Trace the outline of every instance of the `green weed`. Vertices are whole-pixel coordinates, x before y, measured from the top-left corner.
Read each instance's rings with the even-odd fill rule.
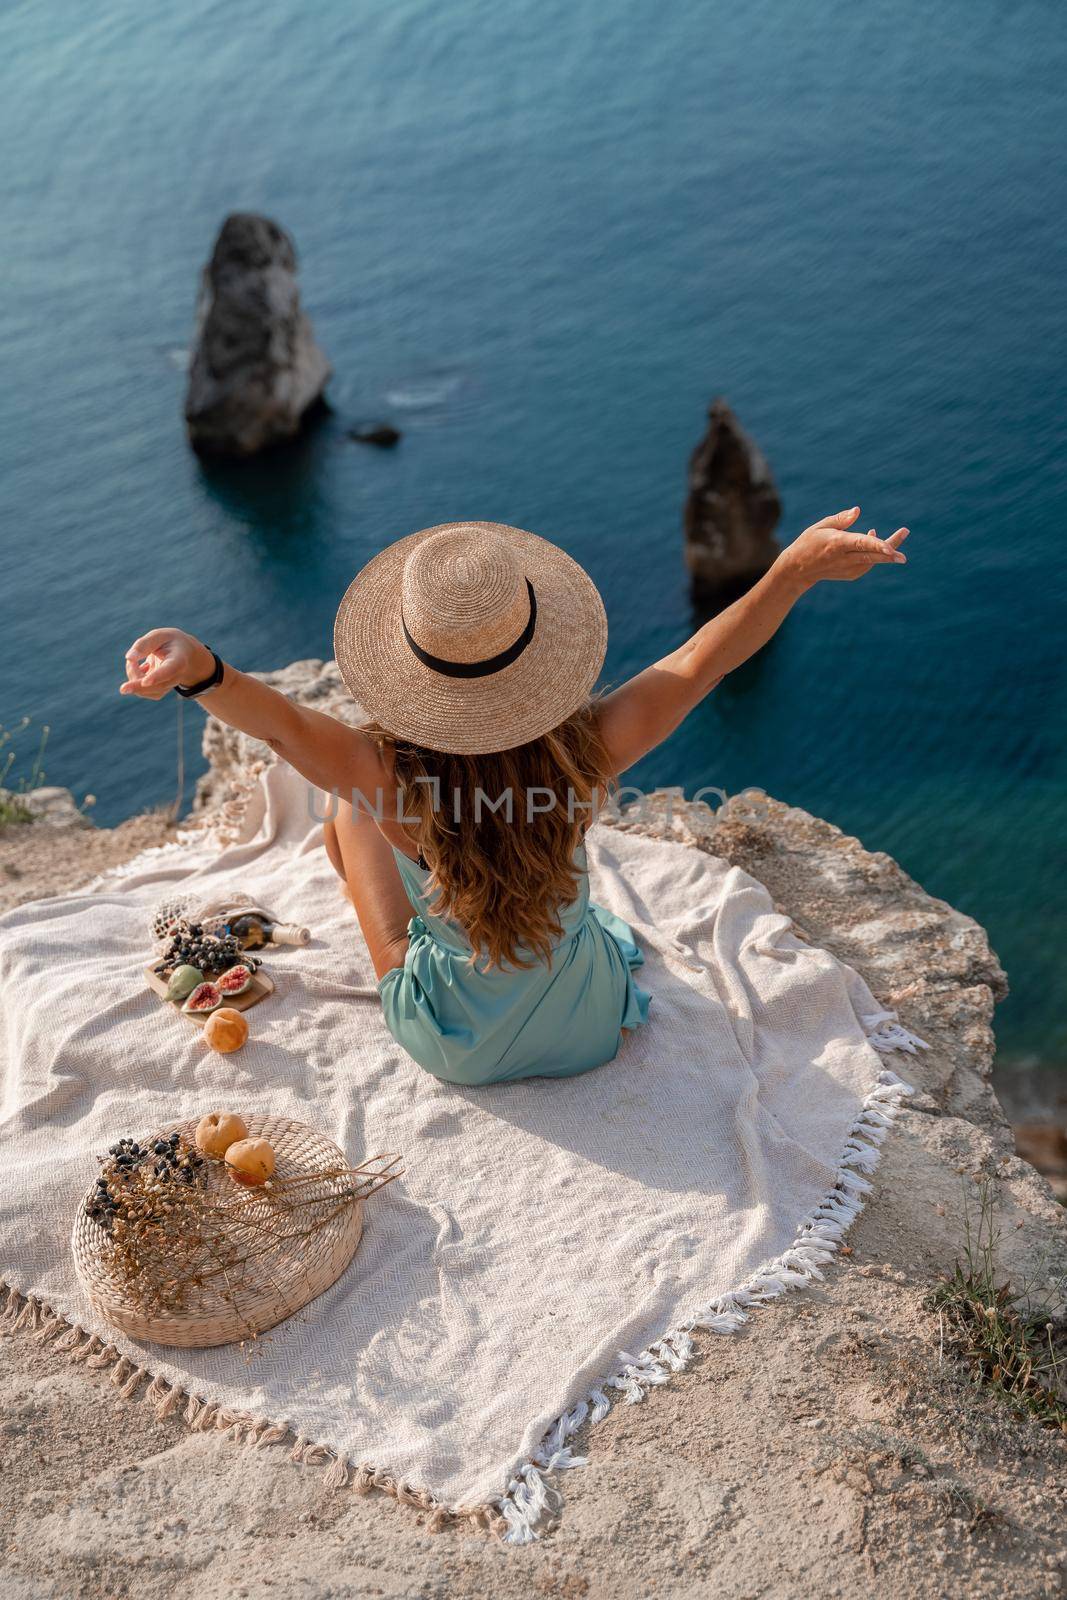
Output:
[[[992,1187],[987,1183],[980,1187],[977,1223],[969,1205],[966,1212],[964,1261],[957,1261],[954,1272],[931,1292],[925,1304],[940,1316],[944,1349],[967,1364],[975,1383],[999,1393],[1019,1413],[1028,1414],[1042,1424],[1067,1433],[1067,1357],[1064,1353],[1064,1331],[1046,1309],[1034,1303],[1026,1290],[1018,1290],[997,1278],[996,1253],[999,1238]]]
[[[9,781],[18,755],[12,742],[30,726],[30,718],[25,716],[15,729],[0,728],[0,826],[12,823],[29,822],[34,814],[26,802],[26,796],[43,785],[46,777],[43,761],[50,730],[47,724],[42,726],[37,748],[29,773],[22,775],[13,785]]]

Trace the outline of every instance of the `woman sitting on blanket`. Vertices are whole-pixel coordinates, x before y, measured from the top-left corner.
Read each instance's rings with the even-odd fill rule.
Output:
[[[753,588],[675,651],[602,698],[590,698],[605,655],[607,627],[602,601],[589,576],[562,550],[529,532],[493,523],[448,524],[417,532],[387,547],[359,573],[342,599],[335,626],[335,653],[344,681],[371,720],[359,729],[302,705],[230,666],[190,634],[166,627],[143,634],[127,652],[124,694],[157,700],[170,691],[202,700],[212,716],[266,743],[316,787],[340,797],[335,817],[325,824],[325,847],[352,900],[371,956],[389,1030],[417,1063],[439,1078],[469,1085],[585,1072],[615,1057],[624,1032],[645,1022],[650,999],[631,976],[642,958],[624,921],[590,902],[583,838],[589,820],[617,777],[670,735],[706,693],[771,638],[799,597],[821,579],[856,580],[879,563],[903,563],[904,527],[885,540],[851,532],[860,510],[854,507],[807,528]]]

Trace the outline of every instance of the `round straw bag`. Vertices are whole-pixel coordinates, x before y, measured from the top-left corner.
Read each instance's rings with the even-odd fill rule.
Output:
[[[134,1339],[181,1347],[208,1347],[242,1341],[269,1329],[302,1308],[331,1286],[347,1268],[362,1237],[362,1200],[339,1203],[350,1182],[340,1176],[300,1185],[299,1221],[283,1211],[269,1190],[238,1187],[222,1160],[209,1160],[203,1168],[207,1200],[224,1205],[238,1204],[257,1226],[255,1258],[244,1262],[237,1285],[215,1275],[198,1287],[188,1286],[180,1310],[150,1315],[134,1304],[108,1266],[110,1238],[103,1225],[86,1214],[91,1191],[80,1204],[73,1226],[72,1248],[77,1275],[95,1310],[109,1323]],[[350,1167],[347,1158],[333,1142],[305,1124],[283,1117],[246,1118],[249,1137],[265,1137],[275,1150],[276,1166],[272,1181],[310,1178],[317,1172]],[[177,1130],[191,1145],[197,1125],[194,1121],[171,1122],[141,1145]]]

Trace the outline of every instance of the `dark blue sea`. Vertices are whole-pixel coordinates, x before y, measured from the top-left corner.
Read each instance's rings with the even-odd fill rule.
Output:
[[[726,396],[770,457],[784,500],[783,534],[859,500],[868,526],[910,525],[909,565],[810,595],[764,655],[726,683],[637,774],[644,783],[759,785],[894,854],[924,885],[986,923],[1014,987],[998,1023],[1005,1057],[1067,1058],[1064,629],[1067,572],[1064,96],[1067,20],[1058,0],[899,0],[894,4],[619,0],[594,7],[542,0],[248,2],[32,1],[0,13],[3,285],[0,301],[1,723],[51,724],[47,779],[95,794],[101,824],[174,797],[176,709],[117,698],[124,647],[150,625],[182,625],[250,669],[328,653],[335,604],[356,569],[386,542],[425,524],[470,517],[515,522],[559,541],[591,570],[609,603],[613,681],[678,643],[692,624],[679,532],[687,462],[712,395]],[[301,253],[303,297],[335,369],[332,418],[296,449],[252,467],[204,469],[184,445],[180,411],[198,270],[231,209],[264,209],[292,231]],[[345,427],[363,418],[393,420],[405,436],[391,454],[349,442]],[[198,770],[199,711],[185,717],[190,776]]]

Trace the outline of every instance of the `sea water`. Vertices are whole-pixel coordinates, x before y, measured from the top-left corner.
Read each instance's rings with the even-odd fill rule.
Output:
[[[1055,0],[856,6],[844,0],[575,4],[554,0],[194,3],[34,0],[0,14],[3,259],[0,449],[3,553],[0,723],[49,723],[48,780],[95,793],[101,824],[174,797],[177,708],[118,699],[124,648],[149,626],[177,624],[250,669],[329,653],[333,610],[351,575],[386,542],[425,524],[460,518],[502,519],[555,538],[589,568],[605,595],[612,629],[606,676],[614,683],[680,643],[692,626],[679,527],[687,463],[712,396],[723,393],[769,456],[784,500],[783,537],[856,500],[881,533],[909,524],[908,565],[808,596],[767,651],[724,684],[636,774],[637,782],[765,789],[857,833],[988,927],[1014,987],[998,1023],[1003,1052],[1063,1061],[1064,831],[1065,389],[1063,92],[1067,27]],[[225,213],[268,211],[296,237],[304,300],[335,369],[332,418],[292,451],[247,467],[204,467],[184,445],[180,411],[198,273]],[[347,426],[383,418],[404,431],[392,453],[351,443]],[[198,771],[199,710],[186,710],[188,774]]]

